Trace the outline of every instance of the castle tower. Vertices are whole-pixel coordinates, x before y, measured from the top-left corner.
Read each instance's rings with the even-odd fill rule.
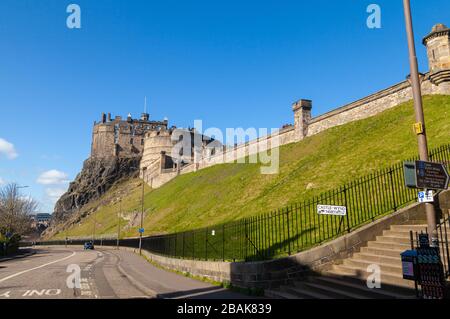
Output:
[[[426,45],[429,64],[430,74],[430,81],[437,86],[444,82],[450,82],[450,29],[443,24],[437,24],[432,29],[431,33],[426,36],[423,40],[423,44]]]
[[[301,99],[293,104],[294,119],[295,141],[299,141],[306,137],[308,132],[308,124],[311,119],[312,102],[311,100]]]

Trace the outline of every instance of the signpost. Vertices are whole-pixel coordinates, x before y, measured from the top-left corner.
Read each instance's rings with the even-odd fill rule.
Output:
[[[142,234],[144,233],[144,228],[139,228],[139,233]]]
[[[317,205],[317,213],[320,215],[329,215],[342,216],[346,216],[347,214],[347,208],[344,206],[323,205]]]
[[[450,177],[446,169],[445,165],[441,163],[422,161],[417,161],[413,162],[404,162],[404,169],[405,183],[407,187],[412,188],[438,190],[444,190],[448,189]]]

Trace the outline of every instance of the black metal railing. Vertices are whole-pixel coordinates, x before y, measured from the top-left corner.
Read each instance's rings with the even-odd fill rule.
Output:
[[[158,236],[144,237],[142,248],[154,253],[179,258],[209,260],[240,261],[252,261],[265,260],[293,254],[338,237],[374,220],[396,211],[417,199],[417,190],[408,189],[404,184],[403,161],[388,168],[378,171],[299,203],[296,203],[266,214],[194,230]],[[449,165],[450,161],[450,144],[431,150],[430,155],[431,160]],[[344,206],[348,209],[346,216],[319,215],[317,211],[317,205],[333,205]],[[125,239],[120,241],[121,245],[131,247],[138,247],[138,239]],[[114,240],[106,240],[102,244],[106,245],[111,241],[112,246],[116,244]]]

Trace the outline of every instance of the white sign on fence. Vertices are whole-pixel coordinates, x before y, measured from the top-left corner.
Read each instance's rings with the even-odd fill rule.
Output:
[[[323,205],[317,205],[317,213],[320,215],[331,215],[342,216],[346,216],[347,212],[347,208],[344,206]]]

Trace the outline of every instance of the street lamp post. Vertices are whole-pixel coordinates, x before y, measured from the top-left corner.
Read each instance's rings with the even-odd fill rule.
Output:
[[[117,249],[119,249],[120,241],[119,243],[120,239],[120,216],[122,209],[122,199],[120,198],[119,204],[118,221],[117,239]]]
[[[142,169],[143,173],[142,180],[142,187],[141,206],[141,216],[140,220],[139,239],[139,253],[141,256],[142,248],[142,239],[143,231],[142,233],[143,228],[143,224],[144,206],[144,199],[145,183],[145,179],[146,167],[143,167]]]
[[[417,131],[419,154],[420,160],[425,161],[429,161],[428,152],[428,148],[425,123],[424,116],[420,80],[416,53],[414,36],[410,2],[410,0],[403,0],[407,36],[408,40],[409,58],[411,73],[411,82],[414,102],[415,116],[418,127],[422,127],[422,129]],[[431,242],[433,245],[437,243],[436,224],[436,214],[434,206],[432,203],[425,203],[428,228],[431,235]]]

